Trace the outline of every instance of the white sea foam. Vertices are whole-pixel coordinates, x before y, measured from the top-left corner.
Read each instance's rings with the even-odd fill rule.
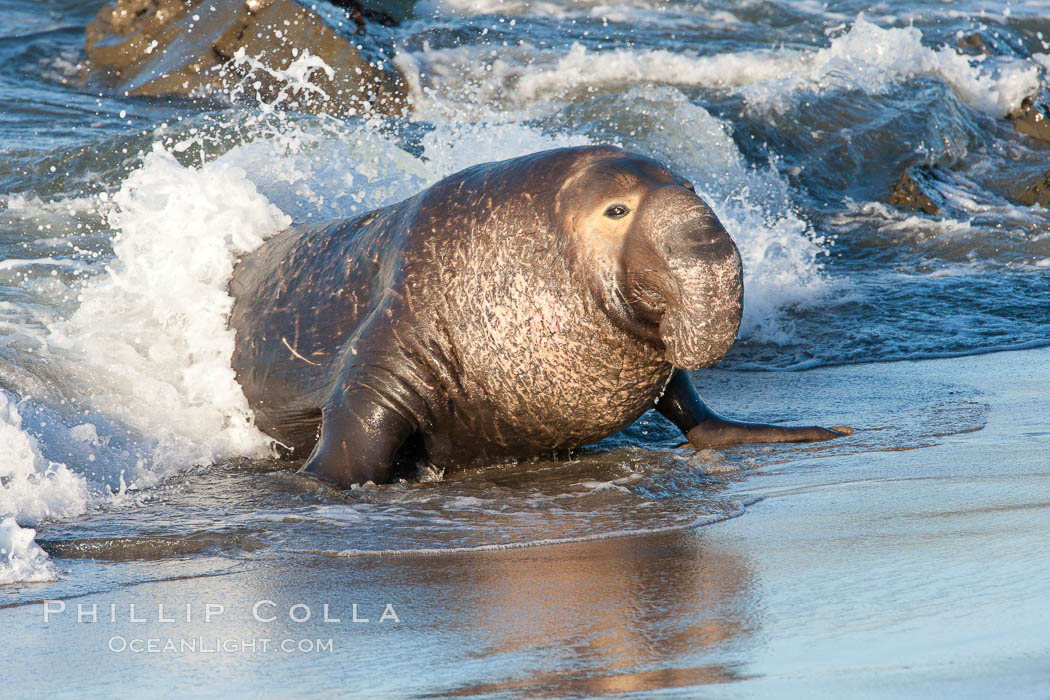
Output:
[[[263,99],[255,88],[255,102],[263,114],[269,114],[283,108],[285,104],[299,97],[311,97],[324,101],[330,100],[330,96],[310,80],[313,76],[323,75],[330,79],[334,76],[334,70],[321,58],[312,54],[305,48],[285,69],[271,68],[266,61],[247,54],[243,46],[235,52],[229,65],[222,67],[224,71],[245,70],[252,76],[230,91],[230,98],[237,98],[254,88],[256,76],[265,74],[276,81],[280,88],[276,96],[270,99]]]
[[[536,127],[529,127],[515,121],[490,119],[476,124],[459,124],[455,122],[446,122],[443,127],[430,132],[422,139],[423,157],[428,164],[433,181],[478,163],[498,161],[549,149],[592,144],[592,140],[582,135],[545,133]]]
[[[10,258],[0,261],[0,271],[7,271],[31,266],[54,267],[64,267],[76,270],[82,270],[86,269],[90,266],[81,260],[56,258],[50,256],[43,258],[27,258],[23,259],[15,258]]]
[[[92,212],[97,206],[96,201],[90,197],[76,197],[50,201],[44,200],[35,195],[13,194],[6,197],[0,198],[0,202],[4,204],[9,212],[16,213],[22,218],[33,218],[72,215]],[[59,221],[64,219],[59,217]]]
[[[50,393],[48,380],[37,384],[46,395],[23,398],[18,404],[8,394],[0,394],[0,442],[6,457],[0,468],[0,516],[13,516],[22,525],[73,517],[95,506],[140,502],[142,489],[190,466],[239,455],[259,457],[269,454],[271,441],[254,427],[251,412],[230,365],[235,336],[225,325],[232,301],[226,289],[236,258],[292,221],[260,193],[241,168],[221,160],[193,168],[179,164],[171,153],[156,145],[112,197],[104,195],[92,200],[113,230],[113,256],[105,270],[71,287],[51,276],[27,278],[26,286],[50,300],[76,296],[71,315],[20,319],[16,313],[8,327],[36,344],[49,376],[61,378],[60,394]],[[10,214],[34,218],[82,213],[79,203],[50,203],[13,199],[9,204]],[[59,259],[5,260],[5,270],[66,264]],[[0,576],[32,575],[37,569],[21,567]],[[23,547],[24,561],[38,561]]]
[[[625,23],[629,22],[652,29],[657,28],[673,33],[697,25],[737,26],[742,22],[734,13],[726,9],[715,9],[702,4],[672,4],[662,0],[629,0],[622,2],[603,0],[420,0],[413,6],[416,16],[454,16],[473,17],[493,15],[493,27],[498,27],[502,16],[505,24],[517,17],[541,17],[546,19],[586,18],[603,21],[603,27],[612,22]]]
[[[854,243],[873,247],[904,242],[935,250],[939,264],[996,260],[1006,264],[1034,264],[1050,250],[1050,236],[1043,232],[1043,226],[1028,207],[987,194],[978,204],[972,193],[979,192],[979,188],[957,172],[944,175],[952,182],[936,182],[932,185],[944,198],[945,204],[941,216],[931,217],[877,202],[847,202],[847,208],[830,219],[831,225]],[[1004,235],[1002,231],[1014,228],[1031,232],[1026,235]]]
[[[20,527],[14,517],[4,517],[0,522],[0,585],[21,582],[41,582],[52,581],[58,578],[56,569],[46,554],[34,540],[36,530]]]
[[[5,392],[0,391],[0,450],[4,455],[0,468],[0,516],[17,516],[21,524],[35,524],[45,519],[77,516],[86,510],[88,497],[84,476],[73,473],[63,464],[47,460],[39,450],[37,440],[24,430],[22,418],[15,401]]]
[[[368,128],[355,129],[335,127],[314,131],[300,131],[296,140],[260,139],[226,153],[217,162],[241,168],[248,173],[259,191],[270,201],[297,220],[345,217],[407,198],[446,176],[474,164],[501,160],[542,150],[591,143],[587,138],[576,135],[548,135],[536,128],[503,119],[494,119],[476,123],[438,120],[434,129],[421,139],[422,153],[417,157],[406,152],[392,139]]]
[[[436,50],[427,47],[414,58],[426,75],[432,101],[443,95],[461,97],[465,94],[479,102],[502,101],[520,108],[564,96],[577,90],[620,90],[626,84],[660,83],[740,90],[753,109],[784,111],[799,92],[845,88],[880,94],[902,80],[920,76],[939,76],[971,107],[994,116],[1003,117],[1038,87],[1041,68],[1036,62],[1010,58],[980,59],[968,57],[949,47],[935,48],[924,45],[922,32],[915,27],[883,28],[859,16],[848,31],[832,39],[828,47],[808,50],[786,49],[739,52],[702,56],[695,53],[642,49],[593,50],[574,42],[566,53],[560,55],[525,44],[508,47],[460,47]]]
[[[53,518],[72,517],[84,512],[87,506],[87,491],[84,477],[70,471],[65,465],[49,461],[40,454],[36,439],[23,430],[22,419],[14,400],[5,392],[0,391],[0,452],[4,453],[0,465],[0,585],[17,582],[55,580],[56,572],[47,555],[33,540],[36,531],[23,526]]]
[[[257,247],[263,239],[290,223],[290,219],[260,195],[241,169],[217,161],[196,169],[184,167],[157,145],[112,199],[108,219],[116,233],[113,246],[115,256],[106,273],[86,283],[80,291],[80,305],[70,318],[55,323],[48,343],[69,364],[71,379],[88,404],[111,419],[138,431],[151,448],[130,478],[152,480],[173,469],[195,463],[207,463],[229,454],[265,455],[269,441],[254,428],[248,406],[230,365],[234,339],[225,320],[233,302],[225,290],[237,255]]]
[[[661,0],[629,0],[619,3],[610,3],[605,0],[574,0],[570,2],[559,2],[555,0],[421,0],[414,6],[414,13],[420,16],[437,15],[449,15],[468,16],[489,14],[510,16],[525,15],[562,18],[582,15],[613,20],[632,10],[648,11],[646,17],[651,20],[655,10],[667,10],[667,4]]]

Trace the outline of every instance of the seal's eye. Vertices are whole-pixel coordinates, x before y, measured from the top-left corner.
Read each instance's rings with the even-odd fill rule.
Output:
[[[690,191],[695,192],[695,190],[694,185],[689,181],[685,180],[682,182],[682,186],[686,189]]]
[[[622,204],[614,204],[607,209],[604,213],[606,217],[614,219],[620,219],[627,215],[630,211],[628,207]]]

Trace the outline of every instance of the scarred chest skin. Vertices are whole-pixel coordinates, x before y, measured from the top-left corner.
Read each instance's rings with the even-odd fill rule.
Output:
[[[489,197],[450,218],[445,206],[441,217],[453,229],[470,233],[449,241],[436,230],[419,257],[433,262],[413,267],[406,276],[403,293],[416,328],[425,328],[432,351],[422,353],[429,372],[440,380],[442,400],[431,406],[433,426],[426,436],[427,451],[434,463],[447,464],[483,458],[525,455],[594,442],[626,426],[651,407],[673,370],[656,347],[617,328],[595,301],[592,289],[594,274],[572,248],[573,242],[557,234],[534,203],[536,186],[528,196]],[[499,192],[498,182],[475,183],[484,192]]]

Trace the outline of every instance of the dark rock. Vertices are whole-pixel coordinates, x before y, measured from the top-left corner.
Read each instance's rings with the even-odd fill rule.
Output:
[[[378,23],[388,26],[395,26],[413,16],[413,8],[416,0],[329,0],[334,5],[345,8],[356,23],[360,19]]]
[[[383,47],[369,45],[357,38],[350,40],[326,23],[318,13],[291,0],[118,0],[115,5],[104,7],[86,29],[85,46],[91,68],[89,82],[133,95],[189,95],[233,89],[251,72],[251,92],[268,101],[278,98],[285,84],[264,70],[251,71],[245,60],[233,61],[241,53],[275,71],[284,71],[306,50],[323,60],[333,71],[314,70],[308,82],[320,89],[288,100],[286,108],[344,116],[374,111],[392,115],[402,114],[407,108],[407,87],[403,78],[384,57]],[[363,10],[358,10],[361,21],[356,28],[366,27]],[[347,15],[350,24],[357,24],[352,15]]]
[[[1033,182],[1031,182],[1015,198],[1021,203],[1029,206],[1038,205],[1045,207],[1050,207],[1050,171],[1049,171]]]
[[[940,168],[928,166],[909,166],[892,186],[891,193],[888,203],[899,207],[918,210],[930,215],[940,215],[945,204],[944,198],[937,189],[935,184],[939,178]]]
[[[366,18],[370,16],[369,12],[377,15],[381,14],[391,18],[398,23],[402,22],[414,15],[414,6],[417,0],[356,0],[363,8]]]
[[[1016,40],[997,31],[982,30],[965,36],[958,40],[957,45],[965,52],[971,55],[998,56],[1005,56],[1025,59],[1030,58],[1029,52]]]
[[[1035,93],[1025,98],[1019,108],[1010,114],[1009,118],[1013,121],[1015,130],[1045,142],[1050,142],[1050,96],[1045,88],[1041,88]]]

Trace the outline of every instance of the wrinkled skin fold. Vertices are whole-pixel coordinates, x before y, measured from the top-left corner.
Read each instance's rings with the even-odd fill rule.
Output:
[[[233,366],[262,430],[307,459],[301,471],[340,486],[389,479],[398,456],[422,457],[447,470],[484,461],[546,454],[594,442],[627,426],[654,405],[699,448],[759,441],[808,441],[834,438],[850,430],[743,423],[719,417],[702,402],[684,371],[716,364],[736,340],[743,300],[741,260],[734,242],[690,184],[656,161],[611,146],[558,149],[466,169],[397,204],[347,220],[289,228],[240,261],[229,287],[235,299],[230,325],[237,332]]]

